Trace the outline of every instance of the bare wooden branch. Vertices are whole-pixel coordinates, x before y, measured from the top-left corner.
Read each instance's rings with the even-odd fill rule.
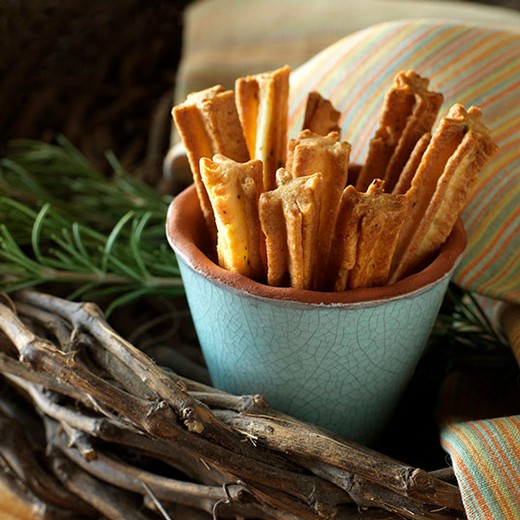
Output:
[[[209,435],[213,435],[223,445],[233,446],[240,439],[217,421],[210,410],[181,389],[156,365],[141,351],[119,336],[115,332],[105,321],[101,312],[97,306],[91,303],[76,303],[59,299],[51,296],[31,291],[22,291],[19,296],[20,301],[36,306],[43,306],[60,316],[67,318],[76,329],[86,330],[117,359],[126,366],[164,400],[172,406],[190,432],[201,433],[206,429],[210,430]],[[163,436],[167,436],[169,431],[161,431]]]
[[[226,422],[238,430],[256,438],[260,442],[272,449],[293,455],[314,459],[319,459],[321,464],[335,468],[343,472],[342,480],[347,491],[352,492],[352,474],[372,482],[376,482],[381,486],[400,494],[418,499],[436,506],[445,506],[463,513],[463,507],[459,491],[455,486],[448,484],[417,468],[412,468],[390,458],[377,453],[365,447],[346,442],[310,425],[303,425],[291,418],[273,414],[260,416],[252,414],[238,415],[227,412]],[[312,442],[301,442],[311,438]],[[343,469],[349,467],[349,472]],[[340,479],[335,483],[340,484]]]
[[[148,517],[139,511],[141,503],[136,498],[136,497],[117,488],[101,482],[81,470],[63,458],[56,457],[53,459],[54,465],[54,471],[66,488],[89,504],[100,513],[112,520],[147,520]]]
[[[146,484],[160,501],[172,501],[183,505],[195,507],[211,512],[215,502],[228,499],[234,502],[245,502],[253,500],[243,486],[234,483],[227,486],[225,491],[221,486],[203,485],[156,475],[126,463],[117,460],[98,451],[95,460],[88,461],[84,459],[78,451],[67,446],[66,438],[58,434],[57,447],[74,463],[94,477],[123,489],[139,494],[146,494]]]

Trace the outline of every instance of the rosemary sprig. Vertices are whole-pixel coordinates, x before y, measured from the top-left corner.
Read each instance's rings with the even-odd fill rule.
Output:
[[[505,341],[490,320],[477,299],[472,293],[464,291],[452,284],[451,284],[446,294],[445,300],[434,329],[432,337],[442,340],[452,339],[461,345],[486,349],[493,348],[497,345],[505,345]]]
[[[112,174],[108,176],[94,167],[76,148],[63,137],[59,137],[55,145],[38,141],[20,140],[12,142],[8,150],[8,156],[0,160],[0,193],[33,206],[47,202],[70,218],[85,222],[104,230],[111,228],[118,219],[130,209],[149,211],[158,218],[163,218],[169,200],[159,195],[156,191],[122,168],[112,153],[107,152],[107,160],[112,169]]]
[[[147,295],[156,294],[175,296],[184,293],[176,259],[166,242],[164,227],[169,198],[162,196],[130,174],[124,171],[112,155],[107,156],[114,172],[109,177],[96,169],[69,143],[62,139],[57,145],[31,141],[21,141],[14,143],[7,157],[0,161],[0,189],[3,195],[0,199],[0,290],[9,291],[50,283],[68,286],[71,297],[95,300],[109,297],[108,314],[115,308]]]

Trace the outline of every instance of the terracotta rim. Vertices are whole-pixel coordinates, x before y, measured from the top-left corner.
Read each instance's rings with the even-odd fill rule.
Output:
[[[241,292],[245,292],[255,297],[314,304],[338,305],[386,300],[425,290],[432,284],[439,281],[452,272],[466,247],[466,237],[462,221],[458,220],[453,231],[436,258],[423,270],[396,283],[388,286],[349,290],[342,292],[322,292],[290,288],[272,287],[252,280],[242,275],[225,270],[212,261],[204,251],[204,245],[207,241],[207,231],[194,186],[192,185],[176,196],[170,205],[166,222],[166,232],[169,243],[179,259],[190,268],[216,284],[223,285]]]

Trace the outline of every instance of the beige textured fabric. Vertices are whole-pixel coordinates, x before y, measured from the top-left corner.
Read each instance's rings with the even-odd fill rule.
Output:
[[[299,65],[332,43],[354,32],[382,22],[403,19],[437,18],[461,21],[476,22],[484,26],[512,30],[520,30],[520,12],[507,9],[466,2],[436,1],[364,0],[360,2],[347,2],[343,0],[204,0],[193,4],[186,10],[183,56],[178,73],[175,101],[181,102],[188,93],[220,83],[226,87],[232,87],[235,79],[241,75],[265,71],[287,64],[293,67]]]

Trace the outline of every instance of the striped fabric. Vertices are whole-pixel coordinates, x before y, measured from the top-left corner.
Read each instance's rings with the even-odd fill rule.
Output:
[[[520,415],[493,419],[467,422],[448,428],[443,433],[443,446],[451,455],[451,459],[461,492],[463,501],[468,517],[473,520],[511,520],[520,518],[520,458],[511,447],[518,444],[520,437]]]
[[[185,12],[185,31],[183,39],[183,56],[176,79],[175,100],[182,103],[188,93],[212,86],[219,83],[232,89],[235,78],[248,74],[270,70],[286,64],[294,68],[300,65],[325,48],[348,35],[376,24],[393,20],[439,18],[463,21],[500,29],[514,28],[520,26],[520,12],[474,2],[449,1],[383,0],[365,0],[357,2],[340,0],[201,0],[190,3]]]
[[[439,413],[442,418],[441,439],[444,449],[449,453],[459,485],[469,520],[508,519],[520,519],[520,404],[518,388],[517,372],[511,371],[507,373],[497,367],[473,373],[455,372],[449,375],[444,385]],[[509,334],[520,328],[520,320],[515,327],[506,331],[510,341],[515,339]],[[507,312],[518,312],[518,309],[509,308]]]
[[[500,31],[448,22],[410,20],[380,24],[346,37],[322,52],[293,72],[291,85],[290,134],[295,135],[301,125],[307,92],[314,89],[329,98],[342,114],[343,137],[352,144],[352,161],[363,162],[369,141],[375,130],[384,95],[397,72],[411,68],[430,79],[430,88],[443,92],[445,99],[440,116],[456,101],[467,106],[476,105],[482,108],[485,121],[501,149],[482,174],[474,199],[463,215],[469,242],[463,261],[455,275],[455,281],[466,289],[497,299],[520,303],[520,32]]]

